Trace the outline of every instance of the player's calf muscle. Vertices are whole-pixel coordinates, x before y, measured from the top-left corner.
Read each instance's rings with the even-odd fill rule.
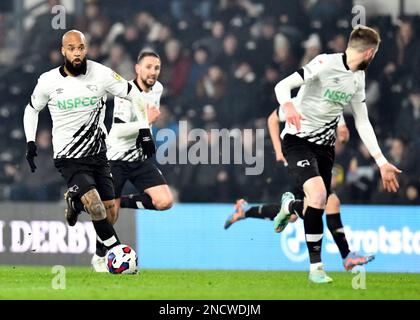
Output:
[[[91,213],[92,220],[101,220],[105,218],[106,218],[106,212],[105,207],[101,200],[99,195],[95,188],[85,193],[81,198],[82,202],[89,213],[90,215]]]
[[[340,206],[341,204],[339,198],[334,194],[330,194],[330,195],[328,198],[326,206],[326,213],[328,214],[332,214],[340,212]]]
[[[109,200],[111,201],[104,201],[105,211],[106,209],[106,215],[108,220],[111,224],[115,224],[118,218],[118,211],[114,200]]]

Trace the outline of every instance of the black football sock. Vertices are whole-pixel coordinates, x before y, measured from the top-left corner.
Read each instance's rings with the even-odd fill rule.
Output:
[[[322,216],[325,209],[318,209],[308,206],[305,212],[304,226],[305,232],[305,236],[308,249],[309,253],[310,263],[312,264],[321,262],[321,252],[323,232],[323,223]]]
[[[304,219],[303,212],[304,205],[304,201],[300,200],[294,200],[289,203],[289,212],[293,214],[293,213],[297,215],[302,219]]]
[[[104,219],[97,221],[92,221],[96,232],[106,248],[107,249],[109,249],[117,245],[121,244],[115,231],[113,227],[105,217]]]
[[[336,213],[334,214],[327,214],[327,217],[326,217],[328,229],[329,229],[338,248],[343,259],[347,257],[347,256],[350,252],[348,242],[347,242],[342,222],[340,213]]]
[[[97,237],[96,242],[96,252],[94,253],[100,257],[104,257],[106,255],[107,249],[105,245],[100,241],[99,241]]]
[[[252,207],[245,212],[245,217],[247,218],[251,217],[254,218],[265,219],[274,220],[275,216],[279,213],[281,205],[277,204],[266,204],[264,205],[256,206]]]
[[[140,194],[132,194],[124,196],[121,196],[121,202],[120,204],[121,208],[125,208],[142,209],[156,210],[156,208],[153,204],[152,199],[148,194],[144,193]]]

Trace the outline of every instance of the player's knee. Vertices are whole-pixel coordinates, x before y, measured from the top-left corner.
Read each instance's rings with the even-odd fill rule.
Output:
[[[319,188],[319,189],[311,191],[308,195],[308,206],[315,208],[323,209],[326,207],[327,197],[327,193],[325,189]]]
[[[289,223],[294,223],[298,218],[299,217],[295,214],[292,214],[289,219]]]
[[[173,204],[173,200],[172,196],[166,196],[152,201],[156,209],[160,211],[167,210],[171,208]]]
[[[326,209],[327,213],[335,213],[340,212],[340,209],[341,203],[339,199],[335,194],[331,194],[328,198]]]

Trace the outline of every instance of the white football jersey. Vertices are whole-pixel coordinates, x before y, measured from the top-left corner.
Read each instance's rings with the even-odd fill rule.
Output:
[[[316,144],[333,146],[335,142],[335,131],[345,107],[349,105],[353,102],[363,102],[365,99],[365,75],[364,71],[360,71],[352,72],[346,64],[346,58],[345,54],[339,53],[337,54],[323,54],[316,57],[313,60],[303,67],[303,72],[300,73],[304,80],[304,84],[301,86],[297,96],[291,100],[299,113],[300,112],[304,118],[301,122],[301,129],[299,134],[294,126],[286,125],[281,134],[282,139],[287,134],[291,134],[305,139]]]
[[[39,78],[30,100],[30,106],[39,111],[48,105],[52,120],[52,140],[54,152],[54,158],[81,158],[97,154],[106,151],[105,139],[107,132],[104,124],[106,96],[107,92],[117,96],[123,97],[127,96],[131,86],[127,81],[109,68],[96,62],[88,60],[86,73],[76,77],[68,76],[64,71],[62,66],[43,73]]]
[[[119,136],[116,131],[117,131],[115,123],[127,123],[134,122],[138,120],[137,110],[129,100],[115,97],[114,102],[113,125],[111,128],[107,141],[107,149],[108,147],[107,155],[108,159],[114,161],[122,161],[135,162],[133,161],[143,160],[141,148],[137,148],[136,143],[138,131],[132,135],[124,136]],[[157,80],[147,93],[142,90],[135,80],[130,82],[134,90],[138,90],[140,93],[141,99],[147,108],[153,106],[159,108],[160,106],[160,101],[163,90],[163,85]]]

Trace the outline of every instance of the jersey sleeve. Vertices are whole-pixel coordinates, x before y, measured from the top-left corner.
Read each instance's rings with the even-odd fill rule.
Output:
[[[104,80],[105,90],[115,96],[123,98],[127,97],[131,89],[131,84],[121,76],[110,68],[103,66],[104,70]]]
[[[156,89],[156,97],[154,103],[154,104],[159,110],[160,106],[160,102],[163,91],[163,85],[160,83],[158,83],[158,85]]]
[[[281,122],[285,122],[286,120],[285,121],[285,116],[284,112],[280,106],[278,106],[277,109],[277,115],[280,121]]]
[[[304,66],[298,71],[300,75],[301,75],[305,82],[313,79],[318,77],[319,75],[324,69],[327,63],[326,58],[327,60],[327,56],[326,54],[322,54],[317,56],[307,64]]]
[[[115,96],[114,101],[114,105],[113,122],[116,123],[128,123],[134,121],[134,115],[132,111],[131,104],[131,102],[125,99],[120,98]]]
[[[359,82],[358,87],[355,93],[352,98],[351,102],[354,103],[360,103],[365,102],[366,98],[365,87],[365,76],[364,72],[362,72],[359,78]]]
[[[41,111],[48,103],[49,99],[49,94],[47,88],[47,81],[46,81],[44,76],[41,75],[38,80],[37,84],[35,87],[30,99],[29,104],[31,107],[37,111]]]

